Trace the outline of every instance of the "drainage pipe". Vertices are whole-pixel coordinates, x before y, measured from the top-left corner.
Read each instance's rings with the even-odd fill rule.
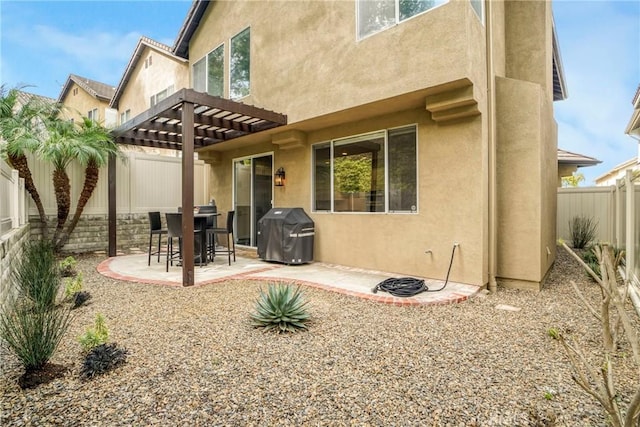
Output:
[[[488,290],[493,293],[497,291],[497,283],[496,279],[497,269],[497,194],[496,159],[497,147],[495,121],[495,88],[493,48],[492,11],[491,0],[485,0],[485,24],[486,66],[487,92],[486,96],[487,114],[488,154]]]

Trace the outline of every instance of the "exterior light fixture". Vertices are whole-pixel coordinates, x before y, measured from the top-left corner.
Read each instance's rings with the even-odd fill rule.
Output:
[[[274,177],[274,182],[275,186],[284,186],[285,184],[285,172],[283,167],[281,167],[275,172]]]

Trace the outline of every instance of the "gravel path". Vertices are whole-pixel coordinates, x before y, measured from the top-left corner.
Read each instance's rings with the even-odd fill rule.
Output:
[[[503,290],[456,305],[425,307],[394,307],[313,289],[305,289],[313,321],[309,331],[292,335],[267,334],[251,327],[248,315],[259,293],[259,282],[232,282],[188,289],[120,282],[99,275],[94,268],[103,259],[94,255],[80,258],[79,269],[84,275],[85,289],[93,295],[88,304],[75,311],[71,328],[51,362],[69,367],[65,376],[33,389],[21,391],[16,382],[22,371],[14,357],[3,350],[0,377],[1,425],[183,426],[210,425],[251,426],[352,425],[391,426],[454,426],[605,425],[606,419],[598,405],[572,382],[569,365],[560,345],[545,335],[548,328],[555,327],[573,334],[588,349],[599,343],[598,324],[580,305],[568,282],[574,278],[594,302],[599,298],[599,290],[561,248],[546,288],[540,293]],[[129,350],[128,362],[110,373],[88,381],[78,380],[82,353],[76,338],[92,325],[96,313],[105,315],[111,341]],[[623,402],[640,379],[629,358],[618,358],[615,362]],[[495,308],[501,304],[520,307],[520,312]],[[600,363],[597,354],[588,353],[596,365]]]

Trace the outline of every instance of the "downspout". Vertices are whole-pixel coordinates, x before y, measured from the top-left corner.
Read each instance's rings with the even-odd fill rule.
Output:
[[[487,109],[488,153],[488,252],[488,290],[494,294],[497,290],[497,283],[496,279],[497,269],[497,195],[496,158],[497,148],[495,124],[495,86],[494,69],[493,48],[492,21],[491,16],[492,12],[491,5],[491,0],[485,0],[486,67],[487,89]]]

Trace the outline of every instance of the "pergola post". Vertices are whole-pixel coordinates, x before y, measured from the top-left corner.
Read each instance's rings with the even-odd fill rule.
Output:
[[[182,211],[183,257],[182,262],[183,282],[183,286],[191,286],[195,283],[194,260],[194,220],[193,216],[194,194],[194,104],[189,102],[183,102],[182,105]]]

